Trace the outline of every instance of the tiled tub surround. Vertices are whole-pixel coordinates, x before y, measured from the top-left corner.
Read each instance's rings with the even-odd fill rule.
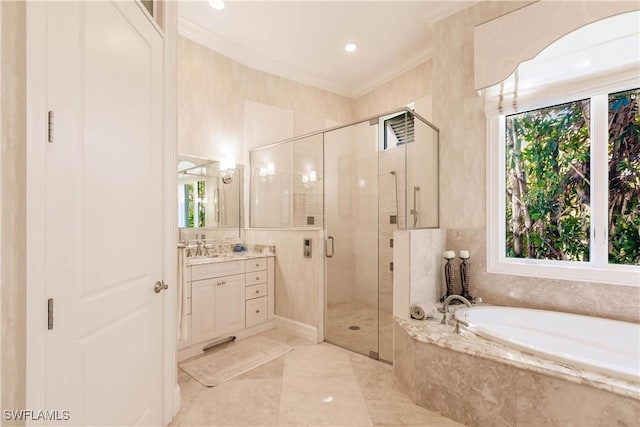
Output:
[[[427,321],[408,320],[396,318],[394,326],[394,373],[417,404],[470,426],[538,426],[542,425],[619,426],[640,426],[640,384],[623,381],[599,374],[580,370],[524,353],[484,339],[463,330],[461,334],[455,334],[453,326],[441,325],[438,319]]]

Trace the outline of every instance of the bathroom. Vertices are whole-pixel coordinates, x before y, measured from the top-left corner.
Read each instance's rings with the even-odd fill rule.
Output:
[[[432,250],[419,252],[433,265],[432,280],[441,296],[443,291],[442,250],[468,251],[471,257],[471,293],[490,305],[533,308],[615,319],[636,324],[640,322],[640,293],[637,266],[630,281],[612,284],[605,280],[572,280],[494,272],[487,254],[491,206],[486,194],[491,191],[491,151],[487,144],[487,98],[476,90],[476,26],[525,8],[530,2],[479,2],[434,18],[428,39],[433,40],[429,53],[389,79],[380,79],[366,88],[356,88],[347,96],[260,70],[257,63],[244,64],[213,48],[205,35],[182,18],[176,18],[175,38],[176,110],[176,153],[218,161],[232,159],[245,170],[232,178],[242,183],[241,210],[237,228],[203,230],[208,241],[232,238],[247,245],[274,245],[274,327],[290,336],[319,343],[325,335],[325,230],[320,209],[315,212],[313,226],[286,226],[251,226],[251,157],[262,146],[412,107],[416,114],[438,127],[438,229],[401,230],[392,250],[381,256],[394,257],[393,287],[393,315],[400,317],[408,315],[395,292],[411,292],[395,282],[406,273],[405,285],[410,282],[411,268],[401,250],[411,251],[411,243],[432,245]],[[395,347],[402,346],[410,351],[383,357],[382,342],[377,350],[385,363],[349,355],[349,359],[376,370],[375,363],[403,385],[408,400],[444,418],[423,418],[413,425],[447,425],[448,419],[470,425],[612,425],[596,416],[612,417],[617,410],[620,425],[636,425],[640,409],[636,388],[595,415],[589,412],[584,418],[564,418],[563,411],[580,399],[596,403],[600,393],[574,381],[566,402],[544,420],[517,417],[518,405],[503,395],[487,391],[488,400],[466,402],[472,407],[483,408],[487,419],[471,410],[436,408],[418,396],[419,385],[411,382],[416,373],[395,370],[417,363],[422,358],[444,359],[448,354],[418,354],[424,343],[413,341],[397,320],[394,325]],[[2,156],[3,199],[2,245],[11,244],[2,251],[3,267],[2,302],[2,393],[3,409],[26,407],[24,401],[40,403],[38,399],[28,398],[29,378],[26,342],[28,295],[13,283],[27,282],[26,246],[19,242],[30,225],[18,221],[16,228],[5,213],[26,204],[24,194],[5,189],[8,183],[18,182],[13,188],[27,188],[26,172],[14,173],[15,168],[25,167],[27,155],[20,146],[11,146]],[[485,364],[482,358],[474,368],[468,358],[459,360],[471,372],[485,370],[498,379],[521,377],[521,372]],[[24,10],[3,5],[3,44],[14,13],[26,20]],[[23,117],[3,105],[3,135],[8,122],[17,127]],[[464,384],[465,378],[456,377],[464,395],[480,395],[477,383]],[[162,425],[169,424],[179,407],[174,402],[163,407]],[[177,231],[173,220],[175,241],[198,239],[198,232]],[[524,399],[524,416],[533,416],[527,406],[540,409],[549,402]],[[558,4],[557,14],[584,11],[580,4]],[[411,192],[401,191],[405,215],[411,208]],[[312,259],[303,257],[303,239],[311,239]],[[3,70],[6,57],[16,45],[3,46]],[[188,401],[191,386],[183,387],[181,399]],[[172,295],[171,279],[175,274],[164,276],[170,290],[163,295]],[[370,418],[361,420],[361,425],[382,424]],[[392,179],[392,173],[385,171],[379,182]],[[539,384],[551,388],[560,386],[550,380]],[[3,84],[12,76],[2,71]],[[452,391],[451,399],[465,399]],[[332,425],[328,421],[316,420],[317,424]],[[603,11],[586,11],[598,17]],[[20,73],[24,64],[13,64]],[[174,248],[167,255],[177,257]],[[504,394],[513,392],[505,385]],[[11,89],[19,92],[21,83]],[[635,11],[638,5],[626,5]]]

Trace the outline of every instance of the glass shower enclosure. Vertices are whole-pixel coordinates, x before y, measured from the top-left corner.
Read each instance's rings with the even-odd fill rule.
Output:
[[[409,108],[258,149],[251,152],[251,227],[322,227],[325,235],[325,301],[324,324],[325,341],[383,361],[392,362],[393,294],[393,232],[399,229],[438,228],[438,129]],[[269,209],[259,209],[267,203]]]

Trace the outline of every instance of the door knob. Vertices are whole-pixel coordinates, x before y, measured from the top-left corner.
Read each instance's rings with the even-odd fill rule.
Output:
[[[168,285],[163,282],[165,281],[157,281],[154,286],[154,289],[155,293],[159,293],[163,290],[164,290],[168,289]]]

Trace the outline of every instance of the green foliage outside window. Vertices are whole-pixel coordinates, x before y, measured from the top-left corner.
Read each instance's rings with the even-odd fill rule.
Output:
[[[185,184],[185,209],[186,227],[206,227],[206,194],[205,181],[202,180],[195,183]],[[197,205],[197,213],[196,210],[196,201],[200,201]],[[198,220],[196,224],[196,219]]]
[[[206,195],[205,182],[206,181],[202,180],[197,182],[198,197],[200,201],[198,207],[199,227],[206,227]]]
[[[587,99],[508,116],[506,121],[506,253],[508,257],[575,261],[589,261],[589,248],[591,206],[590,183],[591,179],[590,138],[590,100]],[[640,88],[608,95],[608,236],[609,263],[631,265],[640,265],[640,116],[638,105]]]
[[[590,207],[590,176],[589,99],[569,103],[513,115],[506,117],[506,139],[507,241],[507,257],[579,261],[589,261]]]
[[[609,186],[609,262],[617,264],[631,264],[640,265],[640,115],[638,109],[638,97],[640,93],[639,89],[609,95],[609,133],[608,156]]]

